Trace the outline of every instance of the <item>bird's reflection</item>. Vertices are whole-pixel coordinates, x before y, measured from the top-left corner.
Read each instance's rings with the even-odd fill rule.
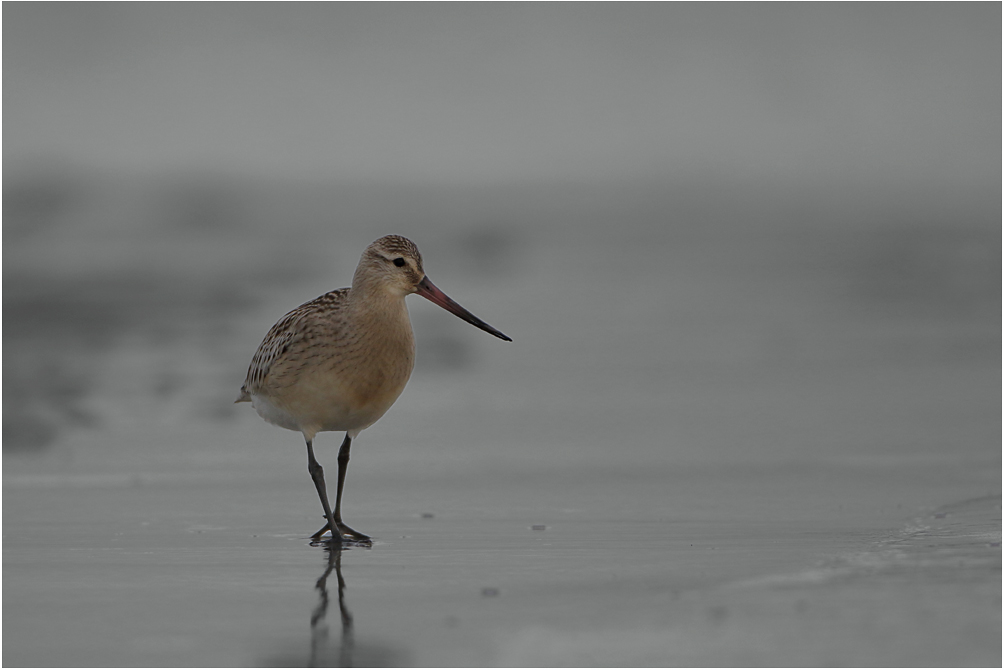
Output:
[[[341,569],[342,552],[356,546],[367,547],[363,545],[351,545],[328,541],[313,541],[312,546],[322,546],[328,559],[326,569],[316,583],[315,587],[319,594],[319,601],[312,613],[310,621],[311,627],[310,667],[321,667],[330,665],[334,660],[337,667],[353,667],[354,656],[353,618],[345,602],[344,593],[346,586]],[[337,581],[337,591],[341,628],[337,657],[333,659],[329,645],[329,626],[327,619],[330,601],[328,578],[334,571]]]

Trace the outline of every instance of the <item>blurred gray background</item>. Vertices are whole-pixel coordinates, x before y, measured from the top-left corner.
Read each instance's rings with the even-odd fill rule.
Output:
[[[413,238],[436,285],[515,340],[500,343],[428,304],[410,300],[420,354],[415,375],[394,409],[360,437],[345,498],[348,523],[385,539],[421,511],[451,517],[461,539],[490,521],[586,529],[606,520],[626,545],[657,536],[694,546],[674,523],[721,529],[716,547],[741,534],[763,560],[726,552],[712,578],[698,564],[666,582],[667,546],[644,543],[620,569],[645,594],[792,570],[944,506],[978,499],[975,526],[996,528],[996,559],[968,555],[991,601],[953,591],[881,592],[901,606],[884,635],[844,645],[824,631],[802,656],[783,644],[771,655],[751,657],[743,637],[707,649],[621,619],[640,639],[576,617],[600,578],[568,554],[570,582],[550,576],[576,597],[546,621],[522,616],[481,619],[492,645],[447,641],[402,629],[367,659],[372,664],[675,664],[832,664],[1000,663],[1001,9],[998,3],[918,4],[259,4],[3,3],[4,605],[24,614],[5,618],[6,664],[224,664],[300,662],[293,632],[263,650],[221,634],[209,641],[176,628],[179,609],[166,608],[152,633],[131,617],[106,618],[107,629],[82,630],[71,606],[60,645],[31,632],[51,616],[48,573],[63,573],[61,600],[95,611],[85,586],[121,534],[125,579],[155,589],[135,558],[149,541],[194,552],[193,539],[239,544],[253,532],[308,534],[318,521],[299,436],[263,424],[247,406],[232,405],[252,354],[270,325],[290,308],[348,282],[364,245],[389,232]],[[357,629],[431,605],[372,592],[373,612],[356,612]],[[217,615],[257,642],[276,622],[247,614],[253,606]],[[521,563],[506,560],[470,577],[525,584]],[[37,564],[55,539],[79,550],[70,564]],[[629,590],[617,612],[663,611]],[[846,601],[827,621],[870,621]],[[308,599],[321,564],[309,563],[297,585]],[[327,435],[318,457],[333,470],[337,436]],[[371,566],[394,547],[349,556]],[[437,550],[413,556],[413,565],[440,565]],[[916,592],[934,609],[917,621]],[[780,552],[777,532],[802,538]],[[234,558],[232,579],[248,569]]]

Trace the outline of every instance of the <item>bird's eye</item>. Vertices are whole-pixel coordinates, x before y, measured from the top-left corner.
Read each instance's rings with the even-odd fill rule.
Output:
[[[406,263],[404,259],[400,257],[393,259],[393,264],[398,267],[403,267],[407,264]]]

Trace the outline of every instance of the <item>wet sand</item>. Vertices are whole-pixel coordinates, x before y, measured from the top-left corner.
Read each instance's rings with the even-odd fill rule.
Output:
[[[620,514],[541,507],[519,514],[492,503],[509,497],[508,487],[481,479],[482,495],[456,494],[447,482],[428,482],[426,487],[376,478],[371,495],[352,498],[367,510],[350,518],[377,538],[372,549],[350,548],[335,557],[285,529],[317,525],[317,516],[288,514],[309,501],[301,480],[185,483],[168,481],[71,488],[14,485],[5,495],[5,544],[5,665],[151,666],[226,665],[604,665],[993,665],[1000,633],[1000,497],[993,497],[935,510],[891,532],[877,529],[880,520],[757,518],[755,514],[650,515],[622,508]],[[711,477],[697,478],[696,487],[720,494]],[[659,498],[654,485],[637,495],[648,502]],[[327,574],[329,559],[339,561],[321,589],[316,582]],[[600,477],[582,484],[628,485]],[[413,505],[440,512],[402,513]]]
[[[699,194],[681,202],[644,189],[489,191],[350,191],[221,185],[207,197],[164,197],[163,184],[77,185],[85,193],[37,227],[18,224],[16,206],[5,221],[4,606],[5,666],[564,665],[999,665],[1001,619],[999,222],[972,212],[961,224],[934,206],[837,223],[828,207],[779,210],[770,198],[712,205]],[[420,354],[416,374],[398,403],[355,447],[345,498],[345,521],[376,538],[373,547],[330,552],[305,538],[322,523],[299,436],[267,425],[232,400],[260,337],[284,311],[348,280],[362,245],[389,231],[415,238],[436,284],[515,340],[500,344],[434,307],[411,301]],[[332,471],[339,435],[318,439],[318,458]],[[281,231],[272,224],[277,212],[292,212]]]

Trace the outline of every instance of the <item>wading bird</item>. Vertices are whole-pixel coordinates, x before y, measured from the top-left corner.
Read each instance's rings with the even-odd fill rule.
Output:
[[[330,529],[333,539],[352,542],[369,542],[370,538],[341,522],[341,500],[351,444],[358,434],[381,418],[403,391],[414,367],[415,343],[404,297],[419,294],[475,326],[507,342],[512,339],[473,315],[436,287],[425,274],[420,253],[414,243],[402,236],[390,235],[376,240],[365,249],[353,276],[352,287],[331,291],[290,311],[270,329],[254,355],[237,402],[248,402],[265,421],[302,434],[306,442],[309,471],[328,523],[310,537],[317,539]],[[329,505],[322,468],[314,456],[312,443],[316,433],[324,431],[346,431],[337,457],[338,475],[334,510]]]

